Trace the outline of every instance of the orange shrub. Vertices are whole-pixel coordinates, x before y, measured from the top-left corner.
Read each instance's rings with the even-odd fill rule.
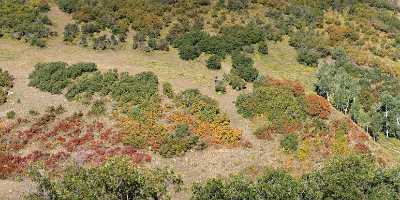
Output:
[[[323,119],[327,119],[331,112],[331,107],[328,101],[324,98],[320,96],[314,94],[308,95],[305,97],[306,107],[306,113],[312,116],[317,116]]]

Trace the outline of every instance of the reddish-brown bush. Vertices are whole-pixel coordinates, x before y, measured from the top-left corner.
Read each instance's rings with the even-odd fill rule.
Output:
[[[329,116],[331,112],[331,107],[328,101],[322,97],[317,95],[311,94],[312,95],[307,95],[305,98],[306,105],[306,109],[305,109],[307,113],[308,114],[312,116],[317,116],[321,118],[322,119],[327,119]]]

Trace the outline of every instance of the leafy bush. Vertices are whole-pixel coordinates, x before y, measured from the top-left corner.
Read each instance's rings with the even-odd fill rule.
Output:
[[[225,83],[223,80],[216,80],[215,83],[215,91],[219,93],[223,93],[222,94],[226,92],[226,88]]]
[[[234,54],[232,57],[232,66],[233,68],[231,73],[236,74],[247,82],[253,82],[258,77],[259,73],[257,69],[252,65],[254,65],[254,61],[249,57],[248,57],[243,54],[239,53],[240,54]]]
[[[215,120],[220,112],[217,102],[209,97],[202,94],[196,89],[188,89],[179,94],[176,99],[178,104],[184,107],[189,109],[189,111],[201,120],[209,122],[211,122]]]
[[[16,112],[14,111],[10,111],[6,113],[6,118],[9,119],[15,119],[16,115]]]
[[[250,0],[228,0],[227,3],[227,8],[231,10],[235,10],[235,11],[244,9],[248,7],[250,3]]]
[[[201,51],[198,47],[194,46],[186,45],[184,45],[179,47],[179,55],[181,59],[186,60],[193,60],[200,56],[201,55]]]
[[[75,199],[90,199],[94,198],[105,199],[168,199],[170,186],[178,189],[182,182],[180,178],[172,172],[166,169],[156,169],[152,170],[138,167],[132,164],[126,159],[118,159],[114,158],[95,168],[86,168],[75,166],[67,168],[64,175],[59,179],[50,178],[48,174],[37,168],[32,169],[30,173],[32,179],[37,185],[37,192],[31,194],[26,198],[29,200],[48,199],[48,198],[60,200]]]
[[[8,91],[9,89],[13,87],[13,78],[9,73],[9,72],[4,70],[0,68],[0,105],[5,103],[7,101]]]
[[[198,136],[192,134],[187,124],[181,124],[179,125],[178,125],[174,133],[168,136],[167,137],[163,143],[158,150],[158,151],[162,156],[167,157],[172,157],[176,155],[180,155],[190,150],[200,143],[200,140]]]
[[[73,41],[78,35],[80,31],[79,25],[77,24],[67,24],[64,28],[64,41],[70,42],[74,42]]]
[[[246,83],[242,78],[235,74],[230,73],[230,74],[224,77],[224,78],[232,88],[232,89],[240,91],[241,90],[246,88]]]
[[[242,199],[277,199],[281,200],[292,199],[382,199],[396,199],[399,194],[397,181],[399,177],[400,168],[388,169],[380,169],[372,159],[354,155],[341,158],[333,158],[320,169],[307,174],[300,178],[293,177],[284,171],[268,169],[254,181],[242,176],[233,176],[226,179],[210,179],[204,183],[194,183],[192,191],[192,199],[197,200],[217,199],[219,200]]]
[[[35,65],[34,70],[29,76],[30,81],[29,85],[40,89],[40,90],[49,92],[55,94],[60,94],[64,88],[66,88],[71,82],[71,80],[76,78],[87,72],[92,72],[97,70],[97,66],[92,63],[79,63],[68,67],[68,64],[61,62],[52,62],[48,63],[40,63]]]
[[[305,97],[306,109],[305,109],[308,115],[313,116],[317,116],[321,118],[322,119],[327,119],[331,112],[331,110],[330,105],[328,101],[322,97],[317,95],[308,95]]]
[[[268,50],[268,46],[266,42],[261,42],[260,44],[259,42],[258,51],[258,52],[262,54],[267,55],[269,51]]]
[[[213,70],[217,70],[221,69],[221,64],[222,58],[220,56],[216,55],[212,55],[207,61],[207,68]]]
[[[321,58],[321,54],[313,50],[305,49],[301,49],[299,52],[297,59],[299,63],[310,66],[316,66],[318,63],[318,59]]]
[[[49,38],[52,33],[49,28],[51,22],[45,13],[50,9],[47,1],[22,1],[6,0],[2,0],[0,6],[0,29],[2,34],[6,34],[11,36],[12,38],[20,40],[20,39],[24,39],[32,45],[40,47],[45,47],[46,45],[45,38]]]
[[[89,111],[89,114],[92,115],[100,115],[105,113],[106,111],[106,109],[104,101],[100,100],[96,100],[92,105]]]
[[[175,96],[173,88],[171,83],[167,82],[163,83],[163,94],[167,96],[167,97],[171,99]]]
[[[292,152],[297,151],[297,149],[299,145],[298,136],[294,134],[288,134],[282,139],[281,144],[280,142],[282,148],[287,151]]]

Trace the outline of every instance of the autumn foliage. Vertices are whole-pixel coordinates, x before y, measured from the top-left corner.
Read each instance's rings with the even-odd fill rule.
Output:
[[[327,119],[331,112],[331,107],[328,101],[324,98],[320,96],[313,94],[305,96],[306,108],[307,115],[308,114],[312,116],[317,116],[321,118],[322,119]]]

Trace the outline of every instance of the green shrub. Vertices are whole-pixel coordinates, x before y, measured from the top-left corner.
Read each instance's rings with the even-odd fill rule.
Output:
[[[281,147],[285,150],[290,152],[294,152],[297,151],[299,141],[298,140],[298,136],[294,134],[287,134],[281,141]]]
[[[89,111],[89,114],[92,115],[101,115],[105,113],[106,111],[106,109],[104,101],[100,100],[95,100],[97,101],[94,101]]]
[[[92,72],[97,70],[97,66],[92,63],[80,63],[73,65],[69,68],[67,63],[61,62],[52,62],[48,63],[40,63],[34,66],[34,70],[29,76],[30,81],[29,85],[40,89],[40,90],[49,92],[53,94],[60,94],[64,88],[66,88],[71,82],[71,80],[76,78],[80,76],[86,72]]]
[[[182,124],[178,125],[174,133],[168,136],[167,137],[163,143],[158,150],[158,151],[162,156],[167,157],[172,157],[177,155],[181,155],[190,150],[200,143],[200,140],[198,136],[194,135],[191,133],[187,124]]]
[[[16,112],[14,111],[10,111],[6,113],[6,118],[9,119],[15,119],[16,115]]]
[[[248,57],[241,53],[237,53],[237,54],[232,55],[232,67],[233,67],[231,72],[232,74],[236,74],[247,82],[253,82],[257,77],[259,73],[257,69],[252,65],[254,65],[254,61],[249,57]]]
[[[29,110],[28,113],[29,115],[34,116],[38,116],[39,114],[39,112],[35,110]]]
[[[197,58],[201,55],[201,50],[196,46],[186,45],[184,45],[179,47],[179,55],[181,59],[186,60],[193,60]]]
[[[75,24],[67,24],[64,28],[64,41],[70,42],[74,42],[73,41],[78,35],[80,31],[79,25],[74,23]]]
[[[37,188],[34,193],[29,194],[26,199],[29,200],[48,199],[48,198],[61,200],[74,199],[169,199],[170,189],[172,188],[179,189],[182,182],[181,178],[171,171],[166,169],[145,169],[131,164],[128,159],[114,158],[102,164],[101,166],[93,168],[87,168],[76,166],[68,167],[63,175],[59,179],[50,177],[48,173],[44,173],[42,169],[38,167],[33,168],[29,173]]]
[[[300,50],[297,57],[297,61],[302,64],[309,66],[317,66],[318,64],[318,59],[321,58],[321,54],[320,53],[313,50],[307,49],[300,49]]]
[[[222,93],[223,95],[226,91],[226,89],[225,82],[222,80],[216,80],[215,85],[215,91],[218,93]]]
[[[167,82],[166,82],[164,83],[163,84],[163,94],[169,98],[171,99],[174,98],[175,95],[174,92],[173,88],[171,83]]]
[[[241,90],[245,89],[246,87],[246,83],[242,78],[235,74],[230,73],[230,74],[224,77],[225,80],[229,82],[228,83],[232,88],[232,89],[240,91]]]
[[[207,61],[207,68],[213,70],[217,70],[221,69],[221,64],[222,58],[220,56],[216,55],[212,55],[212,57],[211,55]]]
[[[380,169],[376,163],[369,157],[362,157],[357,154],[342,158],[336,157],[325,163],[321,169],[309,173],[300,178],[294,177],[284,171],[268,169],[262,174],[257,177],[255,181],[242,176],[232,176],[226,179],[216,178],[210,179],[204,183],[194,183],[192,191],[192,200],[221,200],[244,199],[250,200],[259,199],[272,199],[276,200],[297,199],[396,199],[400,193],[398,189],[398,180],[400,177],[400,168],[388,169]]]
[[[236,10],[234,11],[241,10],[247,8],[250,4],[251,1],[249,0],[227,0],[227,8],[231,10]]]
[[[200,93],[199,90],[195,89],[188,89],[179,94],[176,98],[177,104],[189,109],[189,111],[203,121],[211,122],[215,120],[220,112],[217,102],[211,98]]]
[[[259,42],[258,48],[258,52],[262,54],[267,55],[269,53],[268,48],[268,46],[266,42],[261,42],[260,44]]]

